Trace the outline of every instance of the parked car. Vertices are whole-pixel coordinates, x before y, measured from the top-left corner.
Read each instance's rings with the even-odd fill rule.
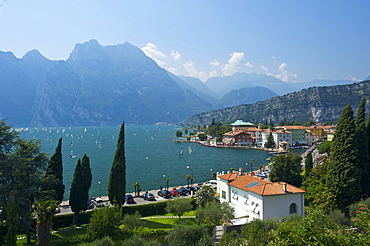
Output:
[[[158,196],[162,196],[164,198],[170,198],[171,196],[171,195],[170,191],[166,190],[162,190],[158,191]]]
[[[184,187],[178,189],[177,190],[181,196],[186,196],[188,194],[188,190]]]
[[[187,190],[188,194],[191,194],[195,192],[195,188],[191,186],[187,187],[184,188]]]
[[[195,192],[201,189],[201,187],[199,186],[193,186],[194,190],[194,192]]]
[[[104,201],[100,198],[96,198],[94,201],[95,207],[105,207],[105,205]]]
[[[129,204],[134,204],[135,202],[134,198],[131,194],[127,194],[126,197],[126,203]]]
[[[155,200],[155,196],[151,193],[144,193],[144,197],[143,195],[144,200],[150,201],[154,201]]]
[[[215,190],[217,187],[217,180],[210,180],[206,182],[205,186],[210,186],[214,188]]]
[[[177,191],[178,190],[174,188],[174,190],[173,188],[170,192],[173,197],[178,196],[181,194]]]

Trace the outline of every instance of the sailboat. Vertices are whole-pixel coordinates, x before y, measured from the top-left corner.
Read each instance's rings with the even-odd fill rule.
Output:
[[[183,148],[180,148],[179,156],[182,157],[183,155]]]
[[[70,158],[75,158],[76,157],[73,152],[72,149],[70,153]]]
[[[192,149],[190,145],[188,148],[188,154],[190,155],[191,154],[193,150]]]

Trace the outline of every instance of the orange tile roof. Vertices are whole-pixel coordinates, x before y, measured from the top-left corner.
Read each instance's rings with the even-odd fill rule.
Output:
[[[250,191],[259,195],[265,196],[272,195],[278,195],[287,194],[283,190],[283,184],[286,184],[286,189],[287,193],[304,193],[305,191],[299,188],[289,184],[285,182],[273,182],[267,181],[253,176],[242,174],[244,175],[238,175],[238,172],[231,172],[233,173],[226,174],[219,176],[219,178],[230,181],[229,185],[246,191]]]
[[[305,129],[308,128],[300,125],[295,125],[293,126],[282,126],[286,129]]]

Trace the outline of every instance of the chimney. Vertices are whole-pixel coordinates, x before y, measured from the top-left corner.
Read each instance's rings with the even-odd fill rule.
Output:
[[[243,168],[240,167],[239,170],[239,175],[243,175]]]
[[[287,190],[287,184],[286,183],[282,184],[283,186],[283,190],[286,194]]]

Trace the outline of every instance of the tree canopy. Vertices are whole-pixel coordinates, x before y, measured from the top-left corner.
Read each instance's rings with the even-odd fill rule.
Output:
[[[126,183],[126,169],[125,146],[125,139],[124,122],[123,122],[120,129],[117,145],[116,151],[115,152],[113,161],[109,178],[108,189],[108,193],[109,199],[111,203],[115,204],[115,203],[123,205],[125,203]]]
[[[297,187],[300,187],[302,182],[301,169],[301,164],[302,158],[295,154],[289,153],[287,154],[281,154],[275,157],[274,160],[273,164],[271,166],[269,177],[271,182],[283,181],[288,183]]]

